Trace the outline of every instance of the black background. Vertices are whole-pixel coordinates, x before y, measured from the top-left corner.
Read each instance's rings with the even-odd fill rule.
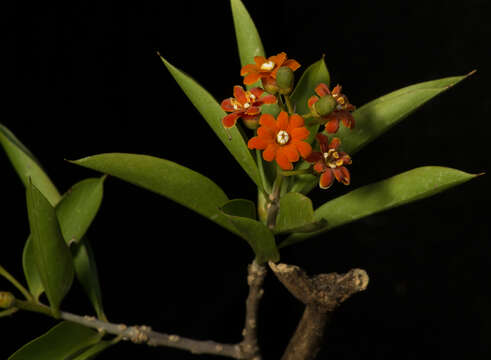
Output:
[[[1,55],[7,63],[2,70],[2,121],[39,158],[62,193],[79,180],[96,174],[63,161],[105,152],[142,153],[170,159],[212,178],[232,198],[255,198],[255,188],[183,94],[154,52],[158,50],[171,62],[194,77],[219,100],[231,96],[232,87],[242,81],[229,1],[144,2],[128,5],[115,2],[72,2],[62,5],[2,4],[1,19],[7,25]],[[474,75],[434,100],[353,157],[351,187],[336,184],[329,192],[313,191],[315,205],[363,185],[423,165],[443,165],[474,173],[489,171],[488,146],[490,111],[488,84],[490,6],[486,0],[458,2],[337,1],[245,1],[261,35],[268,56],[283,51],[306,67],[324,55],[334,84],[341,83],[352,103],[359,106],[390,91],[418,82],[479,71]],[[284,250],[281,260],[305,267],[310,272],[344,272],[356,266],[366,269],[372,278],[368,290],[347,301],[338,311],[326,335],[327,343],[318,358],[411,359],[420,357],[489,359],[491,330],[490,293],[489,174],[437,196],[336,229],[323,236]],[[156,330],[194,338],[239,342],[247,290],[245,274],[253,255],[245,242],[175,203],[113,178],[107,179],[102,207],[89,233],[99,267],[106,312],[112,322],[150,325]],[[24,190],[3,152],[0,156],[2,195],[2,210],[0,263],[22,280],[21,253],[28,232]],[[301,314],[302,306],[269,274],[261,309],[260,340],[266,359],[279,358]],[[23,344],[48,330],[56,321],[31,313],[20,313],[0,320],[0,358],[4,359]],[[191,359],[196,357],[183,351],[124,343],[110,349],[98,358]],[[92,312],[80,287],[76,284],[63,304],[63,309],[82,314]],[[0,288],[9,289],[8,283],[0,278]]]

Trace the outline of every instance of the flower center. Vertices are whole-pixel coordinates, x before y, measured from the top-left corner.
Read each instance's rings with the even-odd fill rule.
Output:
[[[287,144],[289,140],[289,135],[286,131],[282,130],[280,130],[277,134],[276,139],[278,144],[283,145]]]
[[[245,109],[249,108],[250,106],[251,105],[247,102],[248,103],[244,103],[243,106]]]
[[[324,152],[323,155],[326,165],[333,169],[343,165],[343,159],[341,159],[339,153],[334,149],[329,149],[328,152]]]
[[[231,101],[232,107],[233,105],[234,110],[239,110],[242,106],[237,100],[232,98]]]
[[[273,61],[267,61],[260,66],[260,70],[266,71],[270,71],[274,68],[275,64]]]

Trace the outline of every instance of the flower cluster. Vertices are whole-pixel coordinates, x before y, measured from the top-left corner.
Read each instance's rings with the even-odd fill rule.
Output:
[[[294,163],[302,159],[313,164],[310,172],[319,176],[319,185],[323,190],[331,187],[335,180],[346,185],[350,185],[350,174],[346,166],[352,163],[348,153],[338,150],[342,141],[336,137],[329,140],[325,134],[319,132],[315,137],[319,145],[320,151],[313,151],[311,143],[314,134],[310,134],[313,124],[323,124],[325,133],[333,134],[338,131],[340,122],[349,129],[354,129],[355,121],[352,112],[356,109],[349,101],[339,84],[331,90],[325,83],[319,83],[312,91],[317,94],[310,97],[307,102],[310,113],[302,115],[296,113],[289,96],[293,88],[293,73],[301,66],[296,60],[288,59],[286,53],[282,52],[272,57],[256,56],[253,64],[248,64],[242,67],[240,75],[244,77],[243,84],[249,86],[248,91],[238,85],[233,88],[233,96],[222,101],[221,107],[227,114],[222,118],[223,127],[230,128],[235,126],[240,117],[247,128],[255,130],[255,135],[249,139],[247,145],[249,149],[262,150],[262,158],[268,162],[275,161],[284,173],[294,170]],[[278,104],[281,110],[276,117],[268,113],[262,113],[262,104]],[[310,123],[304,123],[309,117]]]

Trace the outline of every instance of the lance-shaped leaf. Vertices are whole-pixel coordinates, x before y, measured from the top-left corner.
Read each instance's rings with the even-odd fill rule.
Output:
[[[327,222],[323,219],[318,220],[314,220],[314,212],[311,200],[307,197],[299,193],[291,192],[281,197],[279,205],[279,210],[276,221],[275,230],[276,233],[294,232],[312,232],[325,227]]]
[[[33,295],[36,300],[38,300],[40,295],[44,292],[44,288],[36,264],[35,257],[35,253],[32,241],[32,236],[30,235],[27,240],[24,246],[22,258],[23,269],[30,293]]]
[[[108,153],[88,157],[72,162],[78,165],[108,174],[119,178],[128,182],[169,198],[219,224],[232,232],[238,232],[219,210],[220,206],[227,202],[228,198],[221,188],[208,178],[188,168],[167,160],[145,155],[117,153]]]
[[[253,21],[243,3],[239,0],[231,0],[231,5],[234,25],[238,48],[241,65],[244,66],[248,64],[254,63],[254,56],[265,56],[264,49],[259,34]]]
[[[4,149],[7,155],[24,185],[27,186],[28,180],[30,178],[32,182],[43,194],[47,198],[51,205],[55,206],[60,199],[60,196],[57,189],[46,174],[37,160],[27,148],[17,139],[13,133],[0,123],[0,143]]]
[[[245,217],[255,220],[256,218],[256,208],[255,203],[250,200],[244,199],[235,199],[228,201],[222,206],[222,210],[227,214],[232,214],[236,216]]]
[[[301,115],[310,113],[310,110],[308,106],[308,99],[315,94],[314,89],[320,83],[324,83],[329,86],[330,80],[330,76],[323,57],[323,58],[311,65],[304,71],[291,96],[291,100],[295,107],[295,112]],[[319,124],[313,123],[311,125],[307,118],[306,122],[307,128],[310,132],[309,138],[306,140],[311,144],[319,128]]]
[[[222,209],[224,215],[237,230],[240,234],[249,244],[252,248],[256,256],[256,262],[262,264],[268,261],[279,262],[279,252],[275,242],[275,239],[273,234],[264,224],[249,217],[239,216],[239,214],[249,213],[249,211],[243,211],[248,208],[245,203],[242,203],[243,206],[239,206],[233,199],[231,203],[225,203]]]
[[[55,209],[37,188],[32,184],[28,184],[26,193],[28,214],[31,233],[32,244],[34,251],[33,255],[37,269],[38,269],[42,284],[52,308],[56,314],[63,298],[69,290],[73,281],[74,273],[72,258],[70,250],[64,240],[61,233],[56,215]]]
[[[354,154],[366,145],[395,125],[430,100],[439,94],[447,90],[475,72],[470,72],[468,75],[451,77],[415,84],[395,91],[374,100],[357,109],[353,114],[356,122],[355,128],[351,130],[341,126],[336,136],[341,139],[342,149],[350,155]]]
[[[356,122],[355,128],[351,130],[341,125],[335,136],[341,139],[341,149],[351,155],[353,155],[365,146],[433,98],[474,73],[472,72],[464,76],[449,77],[431,81],[415,84],[395,91],[385,95],[370,102],[357,109],[353,114]],[[312,175],[303,175],[298,177],[295,185],[293,186],[292,191],[307,193],[313,189],[316,184]],[[299,168],[305,168],[308,164],[304,162]]]
[[[43,170],[39,163],[28,149],[6,128],[0,124],[0,143],[4,148],[17,173],[25,186],[27,186],[29,177],[32,182],[46,198],[53,207],[61,201],[61,196],[52,182]],[[81,247],[83,251],[77,251],[74,255],[74,264],[77,277],[88,294],[98,314],[102,314],[102,304],[96,295],[100,293],[99,281],[94,259],[87,257],[89,250],[84,248],[88,246],[88,242],[83,241]],[[23,265],[26,278],[30,290],[36,298],[44,291],[34,262],[30,261],[34,259],[32,253],[33,247],[28,244],[31,240],[28,240],[25,245],[23,255]]]
[[[256,164],[239,130],[235,127],[225,130],[222,124],[222,120],[226,113],[212,96],[194,80],[190,77],[161,57],[162,61],[181,88],[209,125],[218,137],[249,176],[260,189],[262,189],[262,185]]]
[[[359,188],[339,197],[327,202],[314,211],[314,220],[325,219],[328,223],[327,230],[340,226],[364,217],[414,201],[428,197],[470,180],[478,175],[471,174],[451,168],[432,166],[427,166],[413,169],[382,181]],[[323,232],[319,231],[308,234],[292,234],[282,243],[281,247],[293,244]]]
[[[57,325],[41,336],[33,340],[22,347],[7,359],[10,360],[64,360],[71,359],[84,349],[99,342],[102,335],[91,329],[75,323],[65,321]]]
[[[103,184],[106,176],[99,178],[91,178],[83,180],[76,184],[69,190],[64,195],[62,199],[57,206],[56,210],[63,236],[67,243],[78,242],[81,240],[95,217],[102,201],[103,191]]]

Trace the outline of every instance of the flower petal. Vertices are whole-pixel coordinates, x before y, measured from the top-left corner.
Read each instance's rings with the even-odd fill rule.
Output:
[[[241,68],[240,75],[243,76],[249,73],[253,72],[257,72],[258,70],[256,65],[254,64],[248,64]]]
[[[325,189],[327,189],[332,186],[334,179],[331,169],[328,169],[322,173],[319,180],[319,184],[320,188]]]
[[[268,144],[264,139],[257,136],[255,136],[249,140],[247,145],[249,149],[255,149],[264,150],[268,145]]]
[[[327,167],[323,159],[314,164],[313,169],[318,173],[322,173],[326,171],[331,171],[330,168]]]
[[[338,168],[332,169],[334,175],[339,182],[341,182],[345,185],[349,185],[350,181],[350,175],[348,169],[345,167],[343,166]]]
[[[282,66],[282,65],[285,61],[287,57],[286,53],[284,52],[282,52],[274,56],[269,57],[268,60],[273,61],[276,65],[278,67]]]
[[[274,132],[276,132],[276,121],[273,115],[269,114],[262,114],[259,121],[260,125],[270,129]]]
[[[335,95],[333,96],[341,94],[342,87],[338,84],[334,87],[334,88],[332,92],[332,95]]]
[[[315,96],[310,97],[308,100],[308,105],[310,109],[319,99],[318,97],[314,95]]]
[[[234,126],[235,126],[237,120],[240,116],[241,114],[240,110],[239,112],[235,112],[227,115],[222,119],[222,123],[225,128],[230,128]]]
[[[287,59],[283,64],[283,66],[289,67],[292,71],[296,71],[301,65],[295,60],[291,59]]]
[[[266,91],[261,88],[257,87],[253,88],[248,91],[253,94],[256,98],[256,100],[260,98],[263,93]]]
[[[328,144],[328,149],[336,149],[340,146],[341,142],[340,138],[334,137],[331,141],[329,145]]]
[[[312,151],[312,148],[310,144],[306,142],[302,141],[295,141],[293,142],[300,154],[304,159],[310,155]]]
[[[288,117],[289,119],[288,113],[284,111],[281,111],[277,118],[276,125],[277,130],[287,130],[289,122]]]
[[[321,152],[324,153],[328,152],[328,142],[329,144],[328,138],[327,136],[321,133],[318,133],[316,136],[316,140],[317,140],[320,146]]]
[[[289,125],[287,131],[287,132],[291,132],[294,128],[299,128],[304,126],[304,121],[303,117],[297,114],[292,114],[290,117]]]
[[[287,156],[284,151],[284,148],[280,147],[279,146],[276,152],[276,161],[280,167],[284,170],[291,170],[293,169],[293,165],[289,161]]]
[[[273,95],[267,95],[259,99],[260,100],[256,102],[258,103],[263,104],[275,104],[277,102],[277,98]]]
[[[277,153],[277,151],[279,147],[277,144],[273,143],[270,144],[269,143],[263,153],[263,159],[269,162],[271,162],[275,157]]]
[[[298,161],[300,157],[297,149],[295,145],[291,143],[282,147],[282,151],[286,154],[287,157],[290,162],[296,162]]]
[[[250,115],[259,115],[261,110],[260,111],[260,107],[256,106],[251,106],[245,110],[245,114]]]
[[[329,133],[335,133],[338,131],[339,127],[339,121],[336,117],[332,116],[334,117],[329,117],[331,118],[325,125],[325,130]]]
[[[262,126],[257,129],[257,136],[261,138],[268,143],[272,143],[275,141],[275,137],[276,133],[273,129],[263,126]]]
[[[255,64],[258,70],[259,68],[260,70],[261,65],[265,63],[267,61],[265,57],[263,56],[255,56],[254,59]]]
[[[259,73],[257,72],[251,72],[244,78],[243,83],[246,85],[251,85],[258,81],[260,78],[261,77]]]
[[[312,152],[310,155],[305,158],[305,160],[312,163],[320,161],[323,159],[322,153],[317,151],[316,152]]]
[[[234,96],[242,105],[248,102],[247,99],[246,94],[242,86],[234,86],[233,91]]]
[[[294,128],[290,133],[293,139],[301,141],[307,139],[310,133],[308,129],[305,127],[300,127],[298,128]]]
[[[238,109],[235,109],[232,102],[232,98],[228,98],[228,99],[223,100],[221,104],[221,107],[224,111],[229,112],[233,112],[237,110]]]
[[[343,111],[342,114],[342,119],[343,125],[350,129],[353,129],[355,125],[355,121],[353,116],[352,115],[352,114],[347,111]]]
[[[320,97],[327,95],[331,94],[330,93],[328,86],[324,83],[321,83],[316,86],[315,91]]]

